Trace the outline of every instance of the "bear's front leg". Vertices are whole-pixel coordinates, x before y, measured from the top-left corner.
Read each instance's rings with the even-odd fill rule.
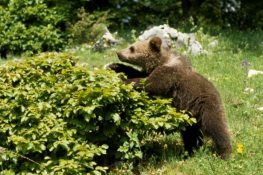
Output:
[[[107,65],[106,68],[110,69],[116,72],[117,73],[124,73],[127,77],[127,79],[132,79],[143,78],[147,77],[147,73],[143,71],[140,71],[130,66],[125,65],[120,63],[114,63]]]
[[[174,74],[174,69],[176,68],[165,66],[159,66],[161,67],[157,67],[146,79],[145,84],[145,90],[149,93],[153,95],[159,95],[165,97],[168,95],[168,96],[175,84],[174,84],[176,77]]]

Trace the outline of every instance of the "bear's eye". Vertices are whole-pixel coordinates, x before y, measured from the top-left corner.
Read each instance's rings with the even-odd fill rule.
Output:
[[[136,47],[132,46],[129,48],[130,52],[133,52],[131,53],[135,52],[135,48]]]

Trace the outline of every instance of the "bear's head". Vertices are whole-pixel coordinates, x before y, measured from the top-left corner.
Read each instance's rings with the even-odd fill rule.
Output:
[[[141,67],[143,71],[150,74],[155,68],[163,64],[166,60],[165,60],[167,53],[166,49],[162,47],[162,40],[158,37],[154,37],[150,39],[143,41],[138,41],[132,44],[126,48],[118,52],[117,53],[118,56],[120,60],[121,61],[125,62]]]

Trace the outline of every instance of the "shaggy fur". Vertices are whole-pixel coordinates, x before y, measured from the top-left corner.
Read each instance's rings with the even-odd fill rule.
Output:
[[[222,158],[226,158],[231,154],[230,136],[228,130],[224,109],[218,92],[211,82],[193,70],[187,59],[185,57],[172,53],[161,46],[162,42],[160,38],[156,37],[146,41],[138,41],[127,48],[117,53],[118,56],[121,61],[136,65],[142,67],[142,74],[134,73],[139,76],[131,76],[131,72],[134,72],[129,68],[127,72],[121,65],[113,64],[112,67],[113,70],[122,70],[127,75],[129,79],[125,80],[128,83],[135,82],[135,87],[138,86],[140,78],[146,77],[145,86],[146,91],[153,95],[159,95],[165,97],[173,98],[173,106],[179,110],[184,110],[191,114],[192,117],[196,118],[197,123],[192,126],[187,127],[185,131],[182,131],[182,135],[185,149],[190,155],[203,144],[203,136],[206,135],[212,138],[218,155]]]

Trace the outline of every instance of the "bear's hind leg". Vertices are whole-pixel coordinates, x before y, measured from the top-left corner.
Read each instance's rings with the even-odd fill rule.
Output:
[[[230,136],[226,122],[225,115],[224,117],[224,112],[219,110],[214,110],[216,111],[212,113],[210,107],[210,111],[208,111],[204,112],[202,117],[203,121],[202,126],[206,134],[211,137],[214,143],[217,154],[223,159],[228,158],[231,152]]]

